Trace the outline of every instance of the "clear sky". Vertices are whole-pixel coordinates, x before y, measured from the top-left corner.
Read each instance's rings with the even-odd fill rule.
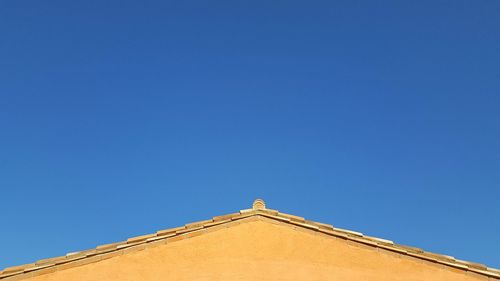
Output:
[[[459,258],[500,268],[500,0],[358,1],[177,1],[125,0],[45,1],[3,0],[0,9],[0,268],[26,263],[92,247],[248,208],[256,197],[263,197],[270,208]]]

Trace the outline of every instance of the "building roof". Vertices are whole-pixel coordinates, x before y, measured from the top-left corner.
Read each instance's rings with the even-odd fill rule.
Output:
[[[95,262],[123,254],[131,251],[138,250],[163,243],[176,241],[199,235],[221,227],[235,221],[257,216],[281,222],[292,226],[298,227],[325,234],[329,236],[343,239],[372,247],[397,253],[403,256],[407,256],[465,271],[469,271],[495,279],[500,279],[500,270],[489,267],[482,264],[460,260],[450,256],[428,252],[418,248],[396,244],[389,240],[368,236],[361,233],[334,227],[332,225],[311,221],[299,216],[282,213],[276,210],[267,209],[263,200],[256,199],[251,209],[246,209],[239,212],[215,217],[211,219],[192,223],[182,226],[158,231],[154,233],[130,238],[125,241],[97,246],[96,248],[78,252],[70,253],[64,256],[57,257],[40,260],[34,263],[6,268],[0,272],[0,280],[17,280],[45,274],[72,267]]]

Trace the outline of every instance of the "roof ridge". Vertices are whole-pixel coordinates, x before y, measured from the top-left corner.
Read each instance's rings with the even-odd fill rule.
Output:
[[[333,225],[307,220],[302,217],[284,213],[258,205],[258,208],[246,209],[239,212],[215,217],[211,219],[190,223],[183,226],[161,230],[154,233],[132,237],[124,241],[101,245],[95,248],[66,254],[62,256],[39,260],[33,263],[5,268],[0,273],[0,279],[11,277],[30,277],[55,271],[60,267],[71,267],[72,262],[76,266],[116,256],[135,249],[140,250],[144,249],[147,245],[151,245],[179,240],[194,236],[198,233],[225,224],[256,216],[261,216],[281,222],[301,227],[339,238],[348,240],[416,258],[460,269],[465,270],[500,279],[500,270],[482,264],[460,260],[450,256],[430,252],[414,247],[396,244],[392,241],[375,237],[367,236],[359,232],[333,227]]]

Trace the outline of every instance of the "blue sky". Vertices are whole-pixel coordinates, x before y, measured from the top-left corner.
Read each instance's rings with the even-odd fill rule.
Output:
[[[491,0],[346,1],[41,1],[7,0],[0,3],[0,269],[88,248],[248,208],[256,197],[264,198],[270,208],[460,258],[500,267],[500,29],[500,2]]]

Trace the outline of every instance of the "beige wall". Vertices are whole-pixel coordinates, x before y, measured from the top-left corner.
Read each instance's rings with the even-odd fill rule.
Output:
[[[183,240],[173,242],[118,256],[97,262],[66,269],[26,279],[32,281],[72,281],[77,280],[94,281],[118,280],[122,281],[185,280],[350,280],[378,280],[382,281],[399,280],[409,281],[414,280],[428,281],[439,280],[465,281],[470,280],[488,280],[488,277],[409,257],[366,246],[362,246],[340,239],[262,218],[258,218]]]

